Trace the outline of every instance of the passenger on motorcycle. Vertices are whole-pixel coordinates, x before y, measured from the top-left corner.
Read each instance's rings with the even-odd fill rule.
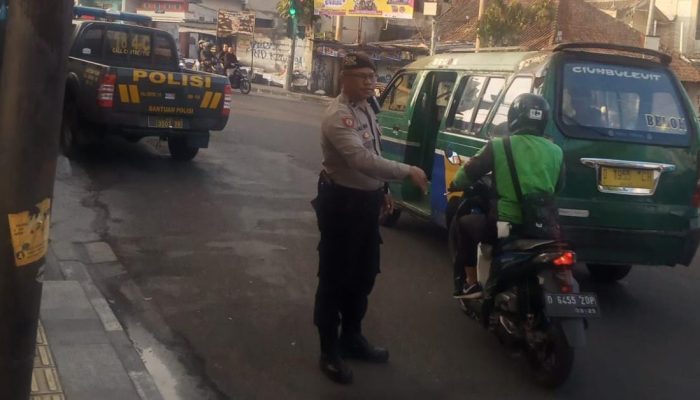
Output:
[[[452,297],[474,299],[482,296],[483,289],[477,279],[476,269],[479,243],[494,243],[497,239],[497,221],[503,221],[511,224],[513,232],[517,234],[518,225],[522,223],[522,211],[511,175],[503,138],[494,138],[475,156],[459,169],[450,187],[451,191],[465,190],[487,174],[492,173],[492,183],[488,209],[483,213],[473,212],[458,218],[458,248],[454,266],[455,291]],[[543,136],[549,118],[550,108],[547,102],[542,96],[527,93],[519,96],[514,100],[508,112],[507,126],[511,135],[510,140],[513,160],[523,196],[534,192],[554,194],[563,186],[563,153],[560,147]]]

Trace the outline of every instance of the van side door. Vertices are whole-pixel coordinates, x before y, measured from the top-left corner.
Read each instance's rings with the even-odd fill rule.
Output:
[[[458,85],[448,113],[439,133],[435,154],[435,163],[433,167],[433,195],[431,199],[431,206],[433,219],[436,223],[445,226],[449,217],[448,203],[450,199],[459,197],[458,193],[450,196],[449,200],[444,194],[446,190],[460,166],[477,153],[485,144],[487,140],[480,132],[488,114],[505,84],[506,79],[502,76],[475,75],[464,75]]]
[[[381,112],[379,116],[379,124],[382,129],[382,153],[384,157],[395,161],[404,162],[410,157],[411,153],[417,151],[417,144],[408,142],[408,134],[414,107],[413,100],[419,77],[419,73],[415,71],[404,71],[397,74],[384,91],[380,100],[381,104]],[[401,200],[400,183],[394,183],[392,187],[392,194],[397,200]]]

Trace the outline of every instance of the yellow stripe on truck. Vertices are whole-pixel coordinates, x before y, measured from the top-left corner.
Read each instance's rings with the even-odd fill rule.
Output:
[[[119,89],[120,101],[123,103],[129,103],[129,95],[127,85],[121,84],[117,86]]]
[[[129,92],[133,103],[138,104],[140,103],[140,98],[137,85],[129,85]]]
[[[205,95],[200,105],[201,108],[208,108],[212,98],[213,94],[211,91],[206,91]]]
[[[217,109],[221,100],[222,96],[222,93],[218,92],[214,94],[214,95],[209,108],[213,109]]]

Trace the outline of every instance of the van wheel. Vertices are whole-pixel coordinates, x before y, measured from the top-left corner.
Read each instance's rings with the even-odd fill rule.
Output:
[[[182,137],[177,137],[173,138],[168,138],[168,147],[172,158],[178,161],[191,161],[197,154],[200,148],[192,146],[188,144],[186,138]]]
[[[81,149],[78,141],[78,137],[80,130],[80,126],[77,109],[75,102],[67,100],[64,104],[60,135],[60,150],[63,155],[70,159],[74,159],[79,156]]]
[[[389,214],[384,212],[380,217],[380,225],[387,227],[394,227],[398,221],[402,213],[402,210],[398,208],[394,208],[394,210]]]
[[[595,264],[586,264],[592,280],[602,283],[611,283],[622,279],[628,275],[631,269],[632,265],[617,265]]]

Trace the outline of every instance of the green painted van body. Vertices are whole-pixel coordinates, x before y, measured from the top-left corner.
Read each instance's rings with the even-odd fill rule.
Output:
[[[698,177],[698,124],[693,107],[681,84],[662,59],[645,56],[613,54],[583,49],[558,49],[543,52],[496,52],[443,54],[418,60],[396,74],[380,99],[383,154],[388,158],[423,167],[431,180],[430,193],[424,194],[408,182],[391,184],[391,190],[400,208],[445,227],[449,224],[456,197],[445,195],[446,188],[459,166],[483,147],[490,138],[508,134],[504,123],[509,101],[525,91],[541,94],[550,102],[552,110],[545,134],[565,150],[566,184],[559,196],[559,213],[565,239],[574,243],[579,261],[596,264],[689,265],[700,240],[699,211],[693,203]]]

